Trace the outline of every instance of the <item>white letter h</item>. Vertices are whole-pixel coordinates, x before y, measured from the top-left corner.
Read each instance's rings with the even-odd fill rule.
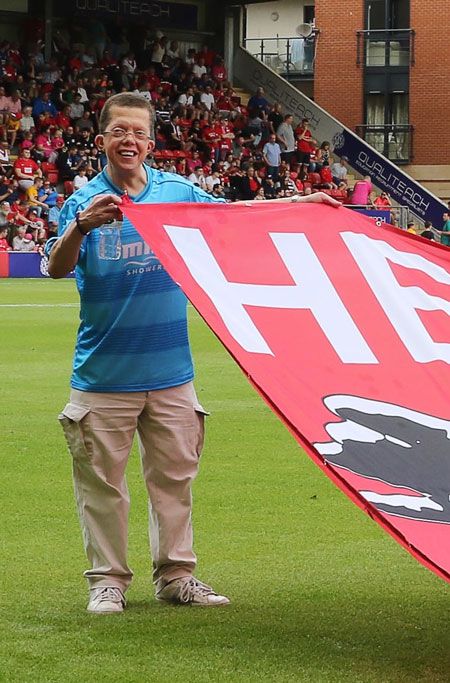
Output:
[[[309,309],[343,363],[374,363],[378,362],[347,311],[304,234],[292,233],[270,233],[271,238],[295,285],[270,285],[229,282],[225,276],[199,229],[164,225],[166,231],[175,247],[185,262],[191,274],[198,284],[209,296],[233,338],[248,352],[274,355],[272,351],[247,312],[244,306],[293,309]]]

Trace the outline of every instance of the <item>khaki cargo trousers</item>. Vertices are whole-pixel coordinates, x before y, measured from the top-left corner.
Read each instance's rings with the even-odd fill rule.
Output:
[[[74,487],[86,552],[91,568],[84,573],[91,589],[101,586],[118,586],[124,592],[130,584],[133,574],[127,563],[127,535],[129,500],[125,471],[134,435],[137,430],[143,474],[149,497],[149,534],[153,565],[153,580],[161,583],[194,573],[196,562],[193,546],[191,518],[192,501],[191,485],[196,476],[204,438],[204,417],[206,413],[198,402],[192,382],[156,391],[125,393],[94,393],[72,389],[69,402],[59,417],[73,460]]]

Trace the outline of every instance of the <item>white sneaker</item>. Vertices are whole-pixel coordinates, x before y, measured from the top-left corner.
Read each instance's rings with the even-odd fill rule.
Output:
[[[125,598],[121,590],[117,587],[99,587],[99,588],[91,590],[91,595],[87,610],[88,612],[95,613],[117,613],[122,612],[126,604]]]
[[[230,604],[230,600],[225,596],[217,594],[212,587],[200,581],[194,577],[183,577],[181,578],[172,580],[157,591],[156,597],[159,602],[174,604],[202,606],[217,606]]]

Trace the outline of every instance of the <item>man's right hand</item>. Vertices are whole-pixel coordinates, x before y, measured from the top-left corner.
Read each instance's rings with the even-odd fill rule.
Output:
[[[86,234],[92,230],[97,228],[110,221],[120,219],[121,215],[119,208],[122,202],[122,198],[114,194],[103,194],[95,197],[88,207],[79,213],[79,222],[82,229]]]
[[[91,231],[110,221],[121,218],[119,207],[122,202],[122,198],[114,194],[102,194],[96,196],[87,208],[78,213],[78,226],[75,218],[70,224],[62,236],[54,244],[50,253],[48,271],[51,277],[56,279],[64,277],[76,267],[81,246],[86,235]]]

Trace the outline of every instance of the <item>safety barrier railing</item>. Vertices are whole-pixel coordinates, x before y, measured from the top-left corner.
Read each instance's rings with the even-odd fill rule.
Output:
[[[378,67],[407,67],[415,65],[415,31],[412,29],[370,29],[357,31],[357,52],[356,63],[358,67],[362,65],[367,68]]]
[[[413,145],[414,127],[410,124],[392,124],[376,125],[363,124],[355,126],[355,132],[378,152],[397,164],[406,163],[410,163],[413,159]]]
[[[316,42],[319,31],[313,29],[308,37],[294,36],[284,37],[280,36],[261,38],[246,38],[243,45],[255,57],[288,80],[293,77],[313,77],[316,46]]]
[[[409,208],[405,206],[378,206],[371,204],[363,204],[359,205],[351,204],[345,204],[346,208],[358,211],[358,212],[373,218],[380,225],[383,223],[387,223],[392,224],[403,229],[406,229],[411,218],[411,216]]]

